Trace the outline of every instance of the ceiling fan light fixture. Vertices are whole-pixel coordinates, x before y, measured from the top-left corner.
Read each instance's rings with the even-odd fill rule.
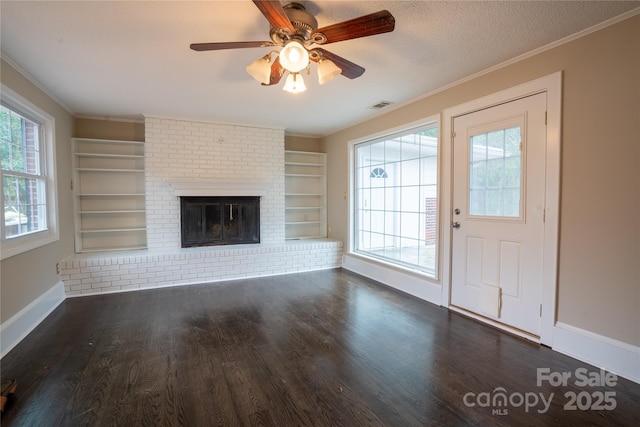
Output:
[[[306,69],[309,75],[309,61],[318,62],[318,74],[320,85],[330,81],[339,74],[351,79],[358,78],[365,72],[364,68],[324,49],[320,46],[312,48],[313,44],[320,45],[376,35],[393,31],[395,27],[395,19],[389,11],[383,10],[338,23],[319,28],[316,18],[306,10],[305,6],[295,0],[284,6],[277,0],[253,0],[254,4],[269,22],[271,41],[248,41],[197,43],[190,44],[191,49],[197,51],[205,51],[244,48],[258,48],[273,47],[281,51],[274,50],[264,57],[255,61],[246,68],[247,72],[264,86],[277,85],[288,70],[289,73],[284,89],[294,93],[306,90],[302,77],[299,73]],[[276,54],[275,60],[271,61],[271,54]]]
[[[254,79],[263,84],[269,84],[271,75],[271,53],[270,53],[256,60],[246,67],[246,72],[254,78]]]
[[[288,71],[291,73],[297,73],[307,67],[309,63],[309,55],[307,50],[298,40],[290,40],[285,45],[280,52],[279,57],[281,65]]]
[[[318,63],[318,74],[319,84],[324,84],[332,80],[342,72],[342,69],[337,66],[334,62],[326,59],[321,59]]]
[[[290,73],[287,77],[283,90],[292,93],[298,93],[306,91],[306,87],[302,77],[299,73]]]

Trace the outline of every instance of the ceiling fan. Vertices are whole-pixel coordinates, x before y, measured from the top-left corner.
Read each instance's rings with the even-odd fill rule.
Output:
[[[281,47],[281,51],[273,50],[246,67],[248,74],[266,86],[278,84],[285,73],[290,72],[283,89],[292,92],[303,92],[306,88],[300,72],[309,69],[309,60],[318,63],[319,84],[324,84],[340,74],[351,79],[359,77],[365,72],[364,68],[324,49],[320,46],[332,43],[394,31],[395,19],[387,9],[339,23],[319,28],[316,18],[308,12],[302,4],[293,2],[284,6],[277,0],[252,0],[270,24],[270,41],[249,41],[206,43],[192,43],[189,48],[196,51],[204,51],[243,48],[270,47]],[[272,62],[272,54],[277,54]]]

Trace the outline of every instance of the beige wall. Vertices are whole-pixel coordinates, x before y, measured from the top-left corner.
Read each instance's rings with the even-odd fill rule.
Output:
[[[58,187],[58,209],[60,232],[60,241],[3,260],[0,265],[0,322],[5,322],[60,281],[56,271],[56,263],[74,252],[73,223],[73,204],[70,183],[72,178],[71,137],[80,137],[131,140],[144,140],[144,123],[128,122],[82,118],[75,118],[63,108],[20,74],[3,60],[0,76],[2,83],[55,118],[56,160]]]
[[[106,120],[87,118],[75,118],[74,137],[81,138],[89,138],[134,141],[145,141],[145,126],[143,121],[137,122],[128,122],[112,120]]]
[[[323,150],[328,156],[328,222],[331,230],[330,237],[347,241],[348,202],[342,195],[348,191],[348,176],[347,145],[349,141],[441,113],[444,109],[562,70],[564,74],[563,95],[562,168],[558,295],[558,321],[634,345],[640,344],[640,190],[640,15],[632,18],[589,35],[448,89],[323,139]]]
[[[73,227],[72,200],[70,187],[71,175],[71,163],[70,140],[73,129],[73,118],[67,111],[21,75],[2,59],[0,73],[2,83],[29,101],[55,118],[56,161],[58,185],[58,214],[61,240],[3,260],[0,265],[0,319],[3,323],[58,283],[60,280],[56,272],[56,263],[73,252]]]
[[[121,140],[145,141],[145,128],[144,121],[136,122],[127,122],[115,120],[105,120],[93,118],[86,118],[80,117],[75,119],[74,137],[83,138],[114,139]],[[294,135],[285,135],[285,150],[302,151],[321,152],[321,139],[317,138]]]
[[[317,152],[321,152],[321,140],[318,138],[305,137],[299,136],[285,135],[285,150]]]

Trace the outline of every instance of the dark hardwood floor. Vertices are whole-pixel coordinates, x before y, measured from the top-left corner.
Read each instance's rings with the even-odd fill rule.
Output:
[[[614,386],[580,386],[581,374],[600,377],[596,368],[433,305],[339,269],[257,279],[69,299],[62,303],[45,321],[2,360],[2,377],[17,379],[17,392],[9,401],[2,417],[2,426],[250,426],[352,426],[575,425],[640,426],[640,385],[619,378]],[[571,372],[567,385],[537,384],[538,367],[553,373]]]

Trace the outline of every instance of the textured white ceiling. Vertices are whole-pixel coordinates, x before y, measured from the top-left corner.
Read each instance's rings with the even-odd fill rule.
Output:
[[[76,115],[105,118],[141,119],[147,115],[283,128],[290,134],[317,136],[326,135],[382,113],[368,108],[382,99],[400,105],[463,78],[633,10],[638,12],[640,1],[302,1],[322,27],[384,9],[389,10],[397,20],[394,32],[327,45],[326,49],[364,67],[366,71],[362,77],[352,80],[341,76],[322,86],[318,85],[313,64],[311,76],[305,77],[308,89],[305,93],[294,95],[282,91],[283,80],[278,86],[262,87],[245,72],[245,66],[269,51],[263,48],[202,52],[189,50],[189,43],[268,40],[268,22],[250,0],[217,1],[19,1],[2,0],[0,4],[1,56],[25,72]]]

